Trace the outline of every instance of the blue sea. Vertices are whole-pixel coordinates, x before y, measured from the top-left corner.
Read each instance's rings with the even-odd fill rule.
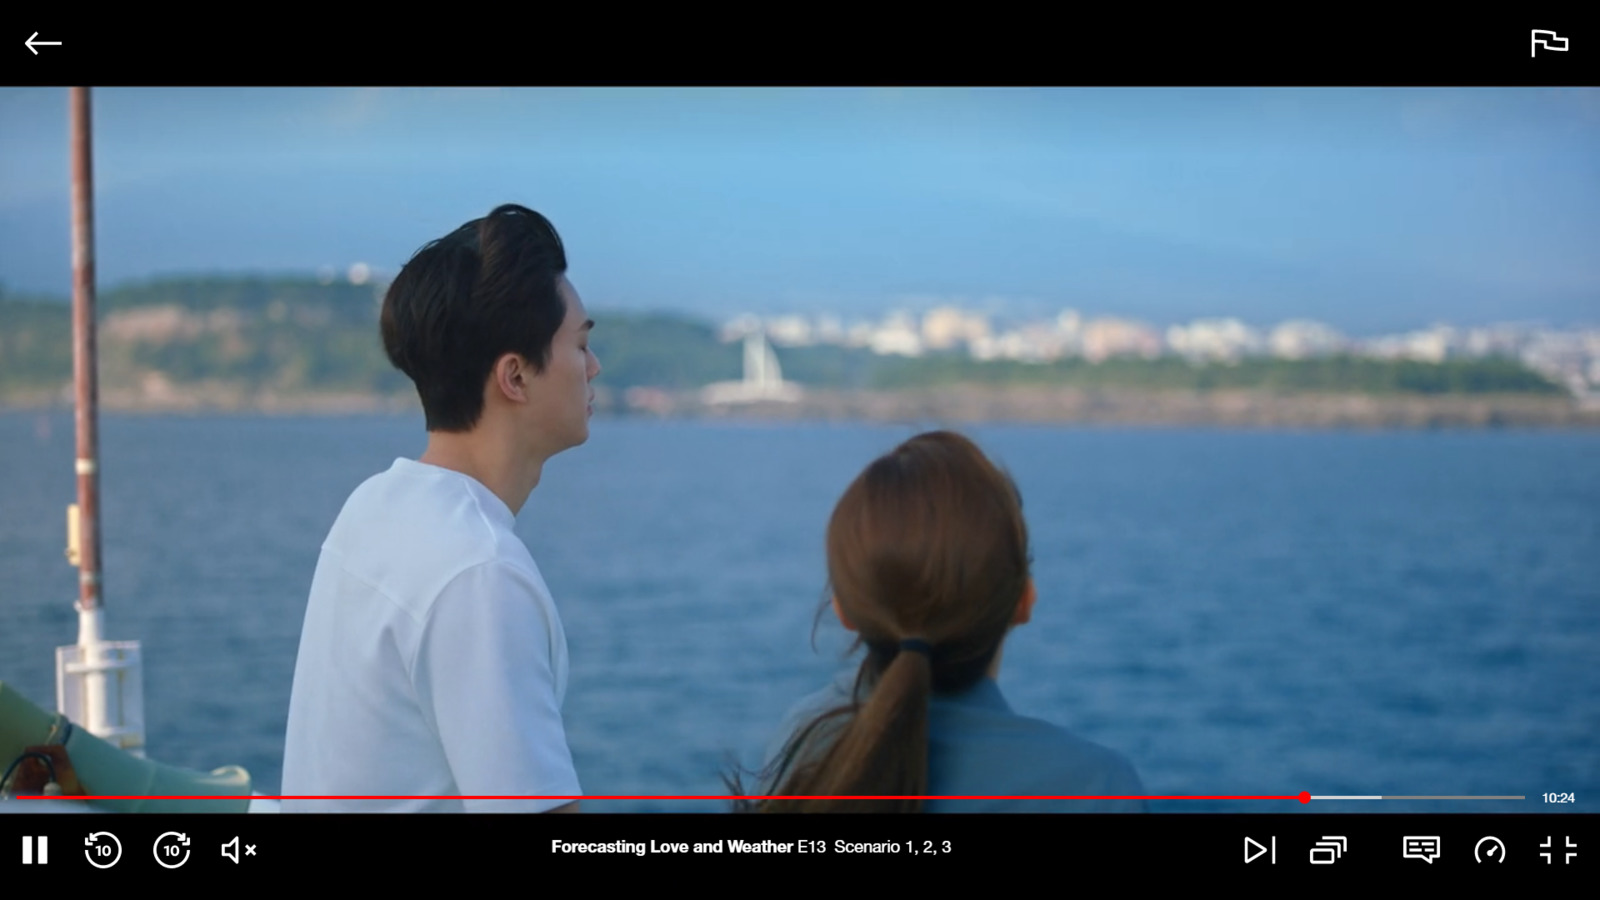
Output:
[[[1155,801],[1160,811],[1600,811],[1600,433],[1548,431],[1312,432],[985,426],[966,430],[1017,478],[1034,543],[1038,607],[1007,644],[999,683],[1013,707],[1123,752],[1156,795],[1524,795],[1525,801]],[[834,501],[868,461],[919,429],[909,425],[739,424],[596,419],[589,443],[552,460],[517,525],[554,593],[568,633],[572,675],[564,712],[583,789],[593,795],[722,794],[726,766],[755,764],[787,707],[847,665],[848,641],[832,616],[817,617],[824,594],[823,532]],[[106,416],[101,420],[104,566],[108,638],[142,641],[149,756],[196,769],[242,764],[264,794],[278,791],[284,728],[298,637],[319,545],[350,490],[399,456],[419,456],[426,441],[420,417]],[[54,705],[53,648],[76,640],[76,572],[64,559],[66,506],[75,500],[71,414],[0,414],[0,677],[46,708]],[[593,811],[723,811],[717,800],[589,800]],[[1545,804],[1547,792],[1575,792],[1576,805]]]

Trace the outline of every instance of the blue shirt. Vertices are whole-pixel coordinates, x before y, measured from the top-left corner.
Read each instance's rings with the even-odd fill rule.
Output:
[[[1136,797],[1146,793],[1129,760],[1114,751],[1077,736],[1051,723],[1014,713],[995,681],[986,677],[965,692],[933,695],[929,712],[929,794],[941,796],[1093,796]],[[1145,800],[938,800],[924,801],[925,812],[1147,812]],[[846,702],[855,676],[852,672],[796,705],[787,716],[779,739],[768,753],[769,763],[792,734],[817,714]]]

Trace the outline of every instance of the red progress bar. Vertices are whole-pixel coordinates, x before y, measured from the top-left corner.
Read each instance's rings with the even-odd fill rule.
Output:
[[[218,800],[241,799],[284,800],[629,800],[843,800],[847,799],[870,800],[939,799],[962,800],[1135,800],[1292,800],[1309,804],[1309,791],[1296,795],[775,795],[740,796],[736,795],[420,795],[253,795],[249,796],[203,795],[193,796],[167,795],[41,796],[20,796],[16,799],[85,800],[127,800],[148,799],[171,800]]]

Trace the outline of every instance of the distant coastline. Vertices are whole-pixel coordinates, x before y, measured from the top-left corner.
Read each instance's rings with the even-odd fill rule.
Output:
[[[933,388],[890,390],[810,389],[798,401],[719,405],[706,404],[698,391],[596,388],[596,416],[634,418],[769,421],[930,422],[956,425],[1009,423],[1312,429],[1545,428],[1600,428],[1600,404],[1587,405],[1570,397],[1515,395],[1386,395],[1288,393],[1257,390],[1179,391],[1080,388],[1031,385],[950,385]],[[308,415],[409,414],[419,410],[415,395],[324,391],[288,392],[250,389],[225,383],[180,384],[152,381],[140,386],[103,388],[100,399],[103,411],[128,414],[223,414]],[[71,410],[70,390],[17,391],[0,400],[0,412]]]
[[[624,313],[606,313],[591,342],[604,368],[595,386],[597,415],[717,420],[1079,424],[1273,428],[1600,427],[1600,405],[1586,378],[1564,380],[1513,355],[1423,359],[1338,353],[1203,360],[1170,353],[1068,354],[1046,359],[982,358],[951,349],[909,355],[857,344],[787,342],[776,354],[760,330],[731,336],[710,322],[672,313]],[[100,407],[111,413],[319,415],[417,413],[412,384],[386,359],[375,329],[379,285],[303,278],[217,277],[128,284],[101,293],[97,349]],[[0,296],[0,410],[68,409],[73,404],[71,309],[62,299]],[[1568,357],[1589,345],[1569,335]]]

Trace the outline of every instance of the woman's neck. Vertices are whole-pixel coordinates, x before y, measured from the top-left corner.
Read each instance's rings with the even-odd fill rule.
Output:
[[[997,681],[1004,649],[1004,641],[1001,646],[997,648],[986,674],[989,679]]]

